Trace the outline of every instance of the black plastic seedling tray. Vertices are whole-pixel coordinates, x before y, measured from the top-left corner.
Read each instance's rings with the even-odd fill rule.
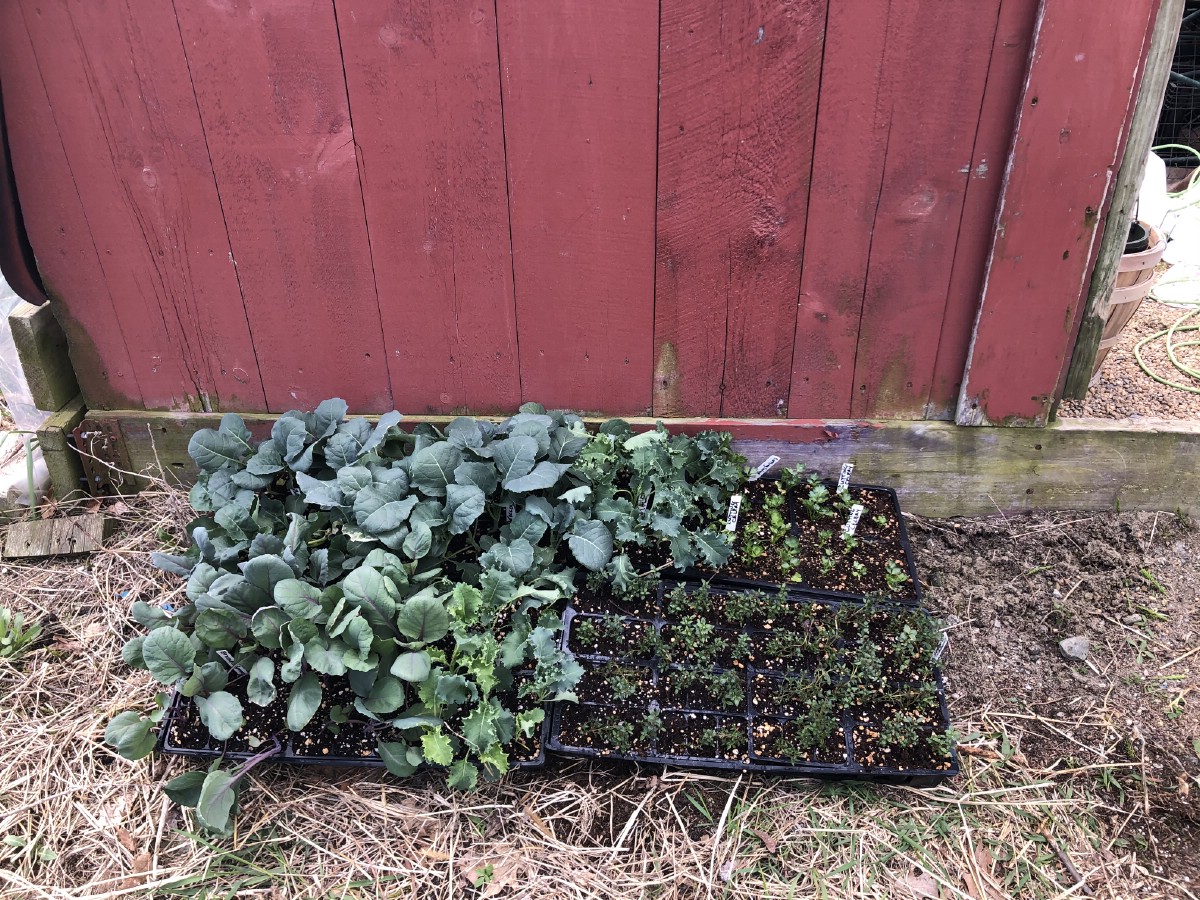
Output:
[[[251,759],[258,751],[243,751],[227,749],[227,742],[208,741],[204,748],[183,747],[173,742],[171,738],[172,726],[176,720],[183,717],[185,706],[191,704],[191,699],[175,691],[165,712],[160,727],[156,748],[161,754],[208,760],[223,758],[236,761]],[[374,752],[366,756],[316,755],[296,752],[294,734],[289,731],[287,739],[279,753],[269,758],[272,762],[285,763],[291,765],[308,765],[337,767],[384,768],[383,760]],[[541,725],[540,754],[535,758],[514,763],[512,769],[534,769],[544,767],[549,730],[550,710],[547,703],[545,717]],[[432,766],[421,766],[432,769],[437,768]]]
[[[910,606],[920,606],[923,595],[911,544],[895,490],[885,486],[851,483],[848,489],[878,492],[888,497],[897,523],[897,538],[903,553],[904,566],[912,588],[909,592],[887,594],[887,601]],[[740,588],[776,591],[782,586],[807,596],[814,596],[837,600],[862,600],[865,593],[817,588],[807,584],[795,584],[788,582],[770,582],[728,575],[719,570],[690,570],[682,574],[685,579],[708,580],[714,584]],[[789,497],[788,508],[793,534],[799,530],[794,497]],[[859,538],[866,544],[879,540],[860,533]],[[831,480],[824,483],[832,490],[836,487],[836,482]]]
[[[766,756],[755,743],[759,735],[803,718],[756,709],[755,679],[776,680],[805,673],[758,666],[746,661],[738,670],[745,689],[744,706],[732,711],[672,705],[658,699],[645,700],[645,693],[632,698],[629,703],[554,703],[546,749],[555,754],[719,770],[751,771],[823,779],[843,779],[931,787],[959,773],[958,759],[953,749],[941,768],[894,768],[865,764],[857,756],[854,729],[871,725],[853,716],[849,710],[839,710],[840,739],[835,732],[828,747],[838,759],[794,761]],[[628,752],[582,746],[563,741],[563,726],[594,712],[607,719],[636,721],[653,708],[666,720],[691,717],[697,724],[734,725],[746,735],[747,754],[733,759],[666,752],[657,737]],[[575,653],[585,668],[598,668],[611,661],[649,671],[649,696],[658,698],[660,685],[678,666],[660,666],[655,658]],[[674,584],[660,585],[654,617],[623,617],[628,624],[649,624],[661,633],[662,626],[674,624],[663,607],[663,597]],[[935,669],[933,682],[936,686],[939,720],[931,730],[944,731],[950,726],[941,672]],[[574,626],[584,618],[601,619],[596,613],[582,614],[568,607],[561,646],[567,649]],[[795,602],[814,603],[835,608],[843,601],[811,595],[793,597]],[[742,630],[752,634],[763,633],[765,629],[749,626]],[[716,675],[726,670],[719,666],[710,670]],[[736,593],[714,589],[718,593]]]

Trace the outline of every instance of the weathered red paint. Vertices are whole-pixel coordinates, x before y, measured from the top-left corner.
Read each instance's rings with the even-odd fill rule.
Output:
[[[36,56],[18,3],[0,4],[0,84],[3,88],[4,109],[13,167],[21,196],[24,223],[55,313],[67,328],[71,357],[85,401],[93,408],[145,407],[119,322],[112,315],[113,299],[92,236],[82,199],[72,178],[52,106],[39,71]]]
[[[1030,70],[1023,93],[1013,152],[1005,179],[994,240],[957,415],[959,424],[1045,424],[1068,360],[1098,238],[1120,158],[1152,25],[1155,4],[1111,4],[1099,15],[1093,2],[1043,3],[1035,33]]]
[[[551,405],[633,414],[651,408],[658,29],[658,5],[640,0],[613,0],[605,3],[571,0],[502,0],[497,4],[522,386],[524,397]]]
[[[924,414],[937,354],[939,330],[931,325],[943,319],[971,158],[971,148],[980,117],[987,65],[980,62],[980,47],[990,47],[996,29],[998,0],[978,0],[968,4],[916,4],[887,39],[887,57],[904,76],[893,81],[882,185],[874,221],[860,329],[855,355],[851,416],[921,418]]]
[[[496,28],[494,8],[465,0],[368,2],[361,0],[335,0],[386,345],[390,363],[394,404],[406,412],[490,411],[512,409],[521,403]]]
[[[1013,137],[1013,126],[1028,65],[1030,44],[1039,0],[1002,0],[988,72],[981,114],[970,165],[971,173],[966,193],[936,361],[926,414],[928,418],[953,419],[961,384],[973,324],[976,317],[1005,166]]]
[[[265,408],[249,328],[238,298],[236,277],[228,258],[229,247],[175,19],[169,5],[133,9],[127,0],[99,0],[91,3],[31,2],[20,4],[65,153],[113,303],[145,405],[150,408]]]
[[[898,0],[883,9],[873,0],[839,0],[830,3],[825,40],[806,239],[796,323],[788,412],[792,417],[849,417],[854,364],[876,210],[881,189],[894,82],[900,77],[893,54],[888,55],[888,35],[902,28],[917,0]]]
[[[230,0],[217,4],[198,0],[176,0],[175,7],[222,202],[246,311],[253,332],[269,409],[311,408],[328,396],[343,396],[355,411],[378,411],[392,408],[379,311],[333,4],[298,4],[286,0]]]
[[[718,413],[735,416],[786,416],[815,119],[825,16],[824,1],[799,5],[783,0],[663,0],[661,29],[656,300],[655,305],[655,414],[667,415]]]

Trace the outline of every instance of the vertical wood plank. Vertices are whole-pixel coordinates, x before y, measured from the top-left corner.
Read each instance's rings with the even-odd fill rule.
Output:
[[[783,0],[664,0],[662,10],[656,265],[654,414],[768,417],[786,415],[792,359],[825,16],[824,1],[801,4]]]
[[[882,188],[873,226],[862,315],[855,357],[851,414],[856,417],[914,418],[923,416],[931,386],[971,160],[971,148],[978,127],[989,57],[979,49],[992,46],[997,23],[998,0],[978,0],[969,4],[930,3],[920,1],[889,40],[901,63],[892,89]]]
[[[524,397],[551,405],[619,413],[642,413],[651,407],[658,28],[658,4],[641,0],[614,0],[601,4],[575,0],[498,0],[498,13],[521,377]]]
[[[77,2],[22,3],[23,15],[52,104],[61,139],[77,185],[113,303],[113,313],[123,329],[146,407],[209,409],[224,407],[263,410],[264,397],[245,315],[174,16],[166,5],[135,10],[127,0]]]
[[[394,377],[392,391],[396,407],[407,412],[510,411],[521,403],[496,29],[495,7],[462,0],[337,0],[336,7],[379,293],[384,336]]]
[[[292,0],[176,0],[175,7],[224,209],[270,409],[310,408],[328,396],[342,396],[355,411],[370,412],[392,408],[388,370],[334,11],[331,3],[298,4]]]
[[[71,359],[86,403],[93,408],[142,408],[142,396],[119,321],[112,313],[113,302],[82,202],[18,3],[0,4],[0,75],[11,154],[26,230],[35,254],[39,271],[57,317],[67,333]]]
[[[967,188],[929,400],[925,413],[926,418],[953,419],[973,324],[978,308],[984,273],[991,242],[1005,164],[1013,139],[1016,114],[1028,65],[1033,28],[1039,0],[1002,0],[995,38],[993,42],[981,114],[970,165],[971,173]]]
[[[1056,396],[1073,341],[1098,237],[1121,155],[1153,22],[1155,4],[1107,4],[1101,16],[1091,2],[1043,3],[1035,31],[1030,68],[1022,98],[1013,151],[1008,164],[993,244],[957,412],[958,424],[1044,425]]]
[[[879,201],[891,118],[892,90],[900,75],[894,37],[910,26],[915,0],[895,0],[882,10],[874,0],[839,0],[830,4],[826,30],[802,273],[796,324],[788,416],[795,418],[837,418],[850,416],[855,357],[875,215]]]

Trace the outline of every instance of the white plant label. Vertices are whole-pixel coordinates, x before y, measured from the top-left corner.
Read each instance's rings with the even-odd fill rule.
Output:
[[[932,658],[935,662],[939,660],[949,645],[949,639],[948,634],[943,633],[941,640]]]
[[[648,493],[643,495],[639,501],[639,505],[638,506],[639,512],[644,514],[647,510],[650,502],[650,495]]]
[[[226,665],[233,674],[240,676],[247,675],[246,670],[240,666],[236,665],[234,657],[227,650],[218,650],[217,655]]]
[[[842,530],[843,535],[848,536],[854,535],[858,524],[864,511],[864,506],[860,504],[855,504],[851,506],[848,519]]]
[[[780,462],[780,457],[773,455],[764,460],[749,476],[749,481],[756,481],[762,477],[773,468],[776,464]]]
[[[730,502],[726,525],[726,531],[731,532],[736,531],[742,497],[740,494],[736,494],[731,497]]]
[[[837,485],[837,493],[840,493],[848,489],[851,475],[854,468],[854,463],[850,462],[842,464]]]
[[[511,523],[513,521],[516,512],[515,505],[510,503],[511,504],[506,504],[505,509],[506,521]]]

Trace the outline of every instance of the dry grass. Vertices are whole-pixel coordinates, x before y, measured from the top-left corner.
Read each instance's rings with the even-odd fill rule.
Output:
[[[142,673],[132,674],[120,661],[128,604],[137,597],[160,600],[182,588],[149,565],[149,552],[189,517],[184,495],[164,488],[110,508],[123,524],[109,549],[88,559],[30,566],[0,561],[0,598],[42,621],[57,618],[52,643],[11,664],[0,660],[0,835],[0,897],[417,897],[667,898],[920,897],[977,899],[1092,896],[1114,898],[1195,897],[1186,886],[1162,878],[1135,762],[1064,770],[1032,767],[1019,751],[1028,721],[986,708],[952,710],[965,739],[964,776],[939,789],[917,790],[627,768],[567,762],[517,776],[469,795],[449,793],[435,778],[400,782],[374,771],[345,773],[308,769],[255,770],[234,838],[215,842],[189,834],[189,820],[163,797],[158,786],[188,765],[182,760],[122,761],[101,744],[105,722],[120,709],[148,706],[152,690]],[[956,671],[958,680],[980,674]]]

